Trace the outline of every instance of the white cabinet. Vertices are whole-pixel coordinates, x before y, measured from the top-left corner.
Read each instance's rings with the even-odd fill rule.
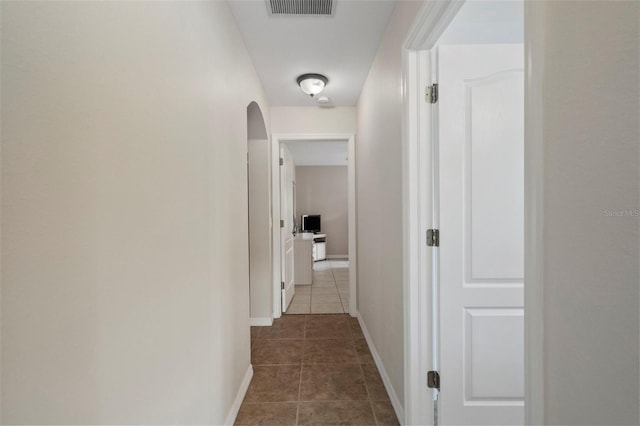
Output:
[[[312,285],[312,275],[315,246],[313,242],[312,234],[303,234],[305,233],[297,235],[294,241],[294,281],[295,285]]]
[[[326,234],[319,234],[303,233],[296,235],[294,242],[294,270],[293,272],[295,285],[312,285],[313,261],[326,260]]]

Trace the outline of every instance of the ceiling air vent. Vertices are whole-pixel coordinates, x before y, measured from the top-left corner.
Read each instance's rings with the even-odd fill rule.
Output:
[[[268,10],[271,15],[297,15],[320,16],[331,16],[333,13],[333,8],[334,0],[266,0]]]

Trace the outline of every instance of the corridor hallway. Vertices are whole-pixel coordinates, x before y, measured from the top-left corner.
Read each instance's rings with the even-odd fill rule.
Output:
[[[251,327],[251,355],[254,375],[236,421],[237,425],[399,425],[396,416],[357,319],[344,314],[331,315],[293,315],[274,320],[273,327]]]

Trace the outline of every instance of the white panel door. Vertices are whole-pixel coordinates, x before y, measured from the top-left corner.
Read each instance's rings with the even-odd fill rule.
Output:
[[[284,285],[282,291],[282,312],[286,312],[295,292],[294,265],[294,237],[293,233],[294,223],[294,178],[295,170],[292,155],[285,145],[281,145],[280,152],[283,163],[280,167],[280,175],[281,219],[284,225],[281,229],[281,264],[282,268],[281,275]]]
[[[440,422],[446,425],[519,425],[524,423],[524,323],[523,319],[524,231],[524,122],[523,45],[443,45],[438,48],[439,100],[439,117],[440,279],[441,363]]]

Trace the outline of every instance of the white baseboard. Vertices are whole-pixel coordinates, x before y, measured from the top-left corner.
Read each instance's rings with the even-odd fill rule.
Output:
[[[348,260],[349,256],[347,255],[327,255],[326,258],[329,259],[333,259]]]
[[[391,383],[388,375],[385,369],[381,359],[373,343],[370,335],[358,310],[357,314],[357,318],[360,325],[373,358],[381,376],[385,387],[388,394],[397,417],[400,424],[404,424],[404,410],[396,393]]]
[[[250,318],[250,326],[272,326],[273,324],[273,318],[268,317],[266,318]]]
[[[224,424],[230,426],[234,425],[237,416],[240,409],[242,403],[247,392],[253,375],[253,369],[251,364],[250,364],[242,381],[230,410]]]

